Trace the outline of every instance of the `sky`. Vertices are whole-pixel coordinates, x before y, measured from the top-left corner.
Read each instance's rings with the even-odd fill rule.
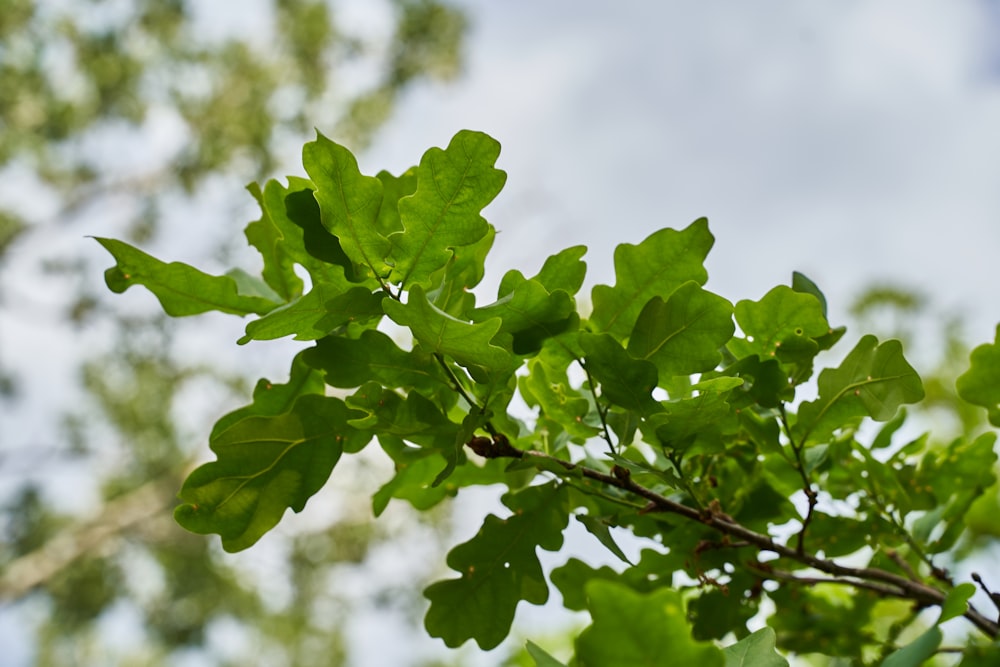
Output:
[[[587,244],[592,280],[612,281],[612,251],[619,242],[636,243],[663,226],[680,228],[705,215],[718,241],[708,259],[709,287],[731,300],[756,299],[799,269],[826,291],[833,317],[845,314],[851,298],[872,282],[890,282],[922,290],[944,307],[969,316],[971,337],[987,341],[1000,317],[1000,263],[994,260],[1000,245],[1000,53],[998,2],[877,2],[795,3],[497,2],[469,1],[472,26],[465,77],[457,86],[425,86],[411,92],[361,165],[398,171],[415,162],[429,145],[443,146],[459,128],[480,129],[503,144],[499,165],[509,172],[507,186],[486,214],[500,232],[494,248],[497,275],[508,265],[537,267],[545,256],[571,244]]]
[[[972,343],[990,341],[1000,316],[1000,123],[1000,2],[986,0],[789,2],[701,2],[461,0],[471,19],[464,73],[456,83],[419,85],[405,94],[395,114],[359,162],[369,174],[385,168],[397,173],[416,163],[429,146],[445,146],[453,134],[464,128],[486,131],[504,146],[498,165],[509,173],[506,187],[485,215],[500,230],[488,266],[487,291],[509,267],[533,273],[548,256],[569,245],[588,245],[589,283],[613,281],[612,253],[618,242],[636,243],[663,226],[680,228],[705,215],[717,240],[707,263],[710,289],[733,301],[758,298],[799,269],[813,279],[827,295],[833,324],[843,323],[851,300],[867,285],[885,281],[923,291],[945,310],[965,316]],[[74,334],[51,330],[26,322],[22,333],[55,352]],[[350,20],[378,24],[377,11],[356,0]],[[61,362],[54,355],[35,377],[51,379]],[[53,243],[79,244],[79,229]],[[269,345],[285,365],[287,347]],[[287,173],[302,174],[301,165],[290,161]],[[229,341],[239,336],[242,324],[235,321]]]

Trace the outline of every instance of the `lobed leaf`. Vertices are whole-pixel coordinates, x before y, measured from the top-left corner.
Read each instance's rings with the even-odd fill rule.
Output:
[[[653,233],[638,245],[622,244],[617,247],[614,254],[616,281],[615,286],[597,285],[592,290],[593,311],[590,320],[599,331],[610,333],[621,340],[631,332],[642,309],[649,300],[656,296],[666,297],[683,284],[691,280],[700,285],[708,280],[703,263],[715,240],[709,231],[707,218],[700,218],[683,230],[663,229]]]
[[[285,305],[273,310],[258,320],[248,323],[245,335],[238,340],[239,345],[254,340],[268,340],[294,335],[294,340],[316,340],[324,337],[340,327],[353,323],[364,324],[381,318],[383,314],[381,303],[383,296],[365,287],[354,287],[344,292],[324,283],[319,283],[307,294]]]
[[[431,636],[441,638],[448,647],[456,647],[472,638],[484,651],[494,648],[507,636],[520,600],[542,605],[548,600],[548,588],[536,551],[538,547],[551,551],[561,548],[568,515],[565,492],[559,484],[549,483],[506,494],[502,501],[514,514],[504,520],[490,514],[475,537],[451,550],[447,558],[447,565],[461,574],[461,578],[435,582],[423,592],[431,603],[425,619],[425,627]]]
[[[964,400],[987,409],[990,423],[994,426],[1000,427],[1000,325],[996,327],[995,341],[991,344],[984,344],[977,347],[970,354],[970,368],[957,379],[956,385],[959,396]]]
[[[566,291],[558,290],[551,293],[536,280],[528,280],[520,283],[508,294],[497,301],[472,312],[471,320],[479,322],[498,317],[501,321],[499,332],[512,335],[512,348],[515,354],[524,355],[537,352],[545,339],[556,336],[569,330],[578,324],[574,300]]]
[[[719,350],[732,336],[735,328],[732,318],[732,305],[725,299],[703,289],[695,282],[690,281],[680,286],[666,300],[656,295],[646,303],[639,315],[629,338],[627,350],[635,358],[648,360],[655,364],[662,379],[678,375],[687,375],[713,370],[723,358]]]
[[[114,293],[121,293],[133,285],[142,285],[154,294],[167,314],[176,317],[193,315],[215,310],[224,313],[240,315],[267,313],[278,305],[277,300],[239,292],[237,281],[228,276],[212,276],[181,262],[165,263],[121,241],[104,238],[94,238],[115,258],[117,265],[105,271],[106,284]]]
[[[417,189],[412,195],[400,199],[398,209],[404,230],[390,235],[394,282],[409,288],[415,285],[427,285],[431,274],[447,264],[454,248],[475,244],[487,234],[490,225],[481,217],[481,211],[501,190],[506,180],[506,173],[493,167],[500,152],[500,143],[485,134],[466,130],[456,134],[446,149],[432,148],[425,153],[417,170]]]
[[[618,583],[600,580],[592,580],[586,584],[588,607],[594,622],[576,639],[576,660],[579,667],[631,667],[643,665],[668,667],[674,665],[698,665],[702,667],[723,667],[725,659],[722,651],[710,642],[699,642],[692,639],[690,627],[686,619],[683,600],[679,592],[667,588],[644,594]]]
[[[362,175],[355,157],[349,150],[317,132],[317,139],[303,147],[303,165],[316,187],[315,196],[320,208],[323,226],[338,239],[343,250],[352,262],[366,267],[377,277],[386,277],[390,268],[386,261],[390,251],[390,242],[379,230],[377,223],[383,195],[383,184],[378,178]]]
[[[601,386],[602,397],[619,406],[645,414],[661,411],[660,405],[652,398],[651,392],[657,386],[657,370],[649,361],[633,359],[619,343],[609,334],[594,334],[582,333],[579,338],[579,343],[585,354],[585,369]]]
[[[783,363],[796,364],[810,368],[813,359],[821,349],[815,338],[830,334],[830,328],[825,316],[822,302],[813,293],[797,291],[787,286],[779,285],[772,289],[758,302],[744,300],[737,303],[734,311],[737,322],[746,338],[733,340],[729,348],[738,359],[755,353],[761,360],[776,358]]]
[[[736,643],[723,649],[725,660],[725,667],[787,667],[789,662],[776,651],[776,634],[772,627],[764,627],[745,637]]]
[[[903,356],[901,343],[897,340],[890,340],[879,344],[875,336],[867,335],[862,338],[837,369],[826,369],[820,374],[818,382],[819,396],[816,400],[805,403],[800,408],[794,434],[802,442],[823,440],[835,430],[860,417],[868,416],[878,421],[889,421],[902,404],[917,402],[923,398],[924,393],[920,377]]]
[[[237,422],[213,435],[210,445],[218,460],[200,466],[188,476],[179,494],[184,503],[175,509],[175,519],[185,528],[197,533],[219,533],[225,551],[239,551],[252,545],[279,522],[287,508],[300,512],[309,498],[322,488],[344,449],[358,451],[371,438],[370,434],[356,429],[347,423],[354,415],[340,399],[309,394],[298,398],[289,412],[274,416],[252,416]]]
[[[426,349],[449,357],[468,369],[477,382],[489,383],[490,379],[507,378],[519,364],[512,353],[491,342],[503,324],[496,318],[480,323],[470,323],[455,318],[437,308],[429,302],[423,289],[419,285],[409,290],[407,303],[403,304],[387,297],[382,301],[385,312],[395,322],[410,329],[414,337]]]

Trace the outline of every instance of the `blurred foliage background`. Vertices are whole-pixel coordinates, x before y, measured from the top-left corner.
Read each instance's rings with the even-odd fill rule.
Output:
[[[256,216],[245,183],[296,172],[300,147],[315,127],[355,151],[363,150],[409,87],[460,76],[468,18],[445,0],[261,0],[239,6],[171,0],[5,0],[0,16],[0,577],[0,629],[7,659],[40,665],[373,664],[351,653],[352,634],[378,631],[388,651],[422,639],[422,582],[442,572],[450,514],[408,512],[398,505],[372,523],[369,495],[389,474],[376,461],[357,456],[341,463],[326,492],[310,502],[310,513],[245,554],[224,556],[215,540],[187,534],[172,522],[174,494],[196,458],[206,456],[205,437],[215,417],[247,401],[260,368],[249,369],[204,344],[205,317],[194,323],[169,319],[107,295],[99,278],[108,261],[85,234],[116,235],[160,255],[210,268],[246,248],[241,229]],[[983,428],[982,415],[955,399],[954,381],[969,359],[960,323],[906,288],[878,286],[859,297],[852,314],[861,328],[917,346],[929,400],[920,408],[941,439]],[[974,509],[975,524],[963,553],[995,547],[1000,528],[997,493],[990,493]],[[442,664],[420,648],[405,664]]]
[[[100,278],[106,260],[83,235],[97,233],[126,238],[153,251],[180,242],[185,260],[197,264],[244,250],[243,228],[254,216],[244,184],[281,175],[316,128],[358,151],[364,148],[408,88],[426,81],[452,81],[461,71],[467,19],[458,8],[438,0],[280,0],[225,5],[167,0],[6,0],[0,12],[0,365],[0,625],[4,627],[5,664],[100,665],[348,664],[349,635],[366,617],[397,617],[418,634],[420,581],[443,559],[438,534],[447,529],[447,516],[399,512],[374,525],[367,495],[387,475],[362,462],[342,471],[317,523],[290,530],[257,556],[225,559],[214,541],[186,533],[171,521],[175,494],[196,456],[205,457],[204,436],[216,416],[247,401],[259,370],[218,363],[190,326],[107,299]],[[389,539],[415,542],[414,559],[387,569],[399,545]],[[64,377],[45,377],[48,356]]]

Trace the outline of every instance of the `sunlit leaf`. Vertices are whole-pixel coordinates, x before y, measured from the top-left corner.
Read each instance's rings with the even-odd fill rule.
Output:
[[[279,304],[273,300],[239,293],[236,281],[232,277],[208,275],[184,263],[176,262],[167,264],[123,242],[105,238],[95,238],[98,242],[114,256],[117,264],[105,272],[106,283],[113,292],[121,293],[133,285],[142,285],[154,294],[167,314],[176,317],[192,315],[213,311],[239,315],[267,313]]]
[[[369,268],[375,276],[386,276],[389,270],[386,260],[390,250],[389,240],[380,233],[376,224],[382,202],[382,183],[378,178],[362,175],[355,158],[349,150],[317,132],[317,139],[303,147],[303,165],[316,187],[315,197],[320,207],[323,226],[338,238],[345,253],[355,263]]]
[[[615,286],[597,285],[592,290],[593,312],[590,319],[599,331],[608,332],[621,340],[630,333],[641,310],[655,296],[665,298],[687,281],[693,281],[700,285],[706,283],[707,275],[703,263],[714,242],[714,238],[708,229],[707,219],[700,218],[683,230],[663,229],[652,234],[638,245],[622,244],[617,247],[614,254],[616,281]]]
[[[732,337],[734,326],[732,319],[732,305],[723,298],[704,290],[692,280],[679,287],[666,299],[654,295],[641,311],[629,339],[628,351],[633,357],[648,360],[655,364],[662,378],[678,375],[686,375],[712,370],[721,360],[720,348]]]
[[[788,667],[788,661],[775,651],[776,636],[775,631],[769,627],[765,627],[745,637],[738,642],[723,649],[725,660],[725,667]]]
[[[408,288],[425,283],[432,273],[448,263],[453,248],[474,244],[487,233],[488,223],[481,217],[481,211],[500,191],[506,181],[506,173],[493,167],[500,152],[500,144],[487,135],[479,132],[461,131],[453,137],[447,149],[432,148],[425,153],[417,170],[417,187],[415,193],[399,200],[399,213],[404,230],[391,235],[394,281]]]
[[[981,406],[987,409],[990,423],[1000,428],[1000,325],[996,327],[995,341],[991,344],[984,344],[975,348],[970,355],[970,368],[957,379],[956,385],[960,397],[972,404]]]

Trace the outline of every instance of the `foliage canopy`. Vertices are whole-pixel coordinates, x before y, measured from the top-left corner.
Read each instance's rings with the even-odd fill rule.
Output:
[[[372,493],[376,516],[395,498],[424,510],[472,485],[503,484],[505,516],[488,515],[476,536],[452,549],[446,560],[454,575],[427,587],[426,630],[453,648],[471,640],[487,650],[507,637],[520,601],[542,605],[555,585],[567,609],[589,611],[592,622],[575,639],[573,665],[783,665],[785,653],[844,657],[863,664],[917,665],[945,649],[940,624],[963,616],[972,634],[962,649],[961,665],[1000,662],[996,609],[981,611],[968,602],[989,580],[959,581],[946,569],[968,529],[969,508],[996,482],[995,433],[987,432],[936,445],[929,437],[902,438],[906,405],[921,402],[926,391],[898,341],[863,334],[837,365],[817,371],[817,355],[841,343],[846,329],[831,326],[821,290],[801,273],[754,301],[731,302],[707,290],[704,260],[715,241],[704,218],[680,230],[664,229],[615,250],[615,284],[593,286],[589,301],[579,297],[586,271],[581,245],[557,252],[530,279],[514,269],[502,277],[495,300],[480,306],[473,290],[483,278],[495,231],[481,213],[503,186],[506,174],[495,167],[500,145],[486,134],[464,130],[402,174],[363,175],[350,151],[321,135],[303,149],[305,177],[251,187],[262,216],[247,227],[247,239],[264,260],[260,277],[241,273],[213,276],[179,263],[166,264],[116,240],[98,239],[116,261],[105,277],[116,293],[142,284],[172,316],[218,311],[256,317],[239,343],[290,336],[313,343],[294,358],[287,383],[260,382],[249,405],[220,418],[208,441],[217,458],[191,473],[180,492],[176,520],[194,533],[218,533],[227,552],[250,548],[278,523],[287,509],[301,512],[343,458],[377,443],[395,463],[395,475]],[[960,397],[996,415],[1000,382],[1000,328],[996,342],[977,348],[957,386]],[[593,567],[574,558],[546,574],[537,551],[559,551],[571,516],[623,563],[620,570]],[[526,649],[537,666],[564,664],[530,641]],[[632,560],[615,540],[625,530],[642,546]]]

